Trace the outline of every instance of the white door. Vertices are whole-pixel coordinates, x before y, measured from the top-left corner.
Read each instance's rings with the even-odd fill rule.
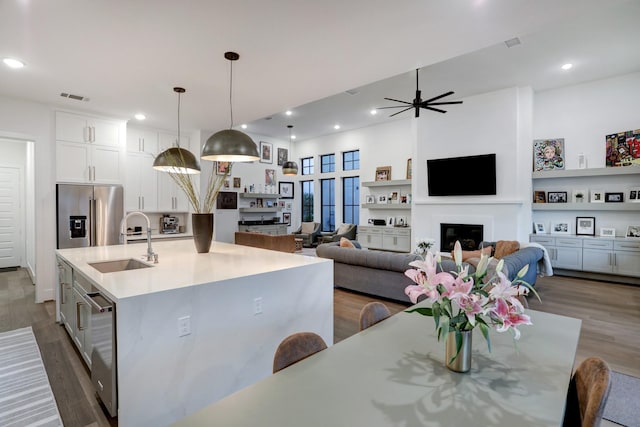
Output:
[[[21,266],[24,248],[23,248],[20,211],[19,194],[23,193],[20,180],[20,171],[18,168],[6,167],[0,167],[0,268]]]

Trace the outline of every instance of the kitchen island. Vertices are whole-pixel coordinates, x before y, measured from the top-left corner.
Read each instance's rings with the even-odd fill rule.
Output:
[[[74,275],[81,276],[115,304],[117,348],[118,417],[119,426],[160,426],[167,425],[271,374],[273,355],[279,342],[289,334],[300,331],[315,331],[329,344],[333,344],[333,265],[331,260],[217,242],[213,242],[210,253],[197,254],[192,241],[153,242],[153,250],[159,254],[159,263],[145,268],[103,274],[88,263],[129,258],[143,259],[147,243],[57,250],[57,256],[72,266]]]

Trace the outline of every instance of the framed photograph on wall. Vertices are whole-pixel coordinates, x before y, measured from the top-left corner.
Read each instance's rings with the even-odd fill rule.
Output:
[[[615,228],[607,228],[603,227],[601,228],[600,229],[600,236],[603,237],[615,237]]]
[[[239,177],[233,177],[233,187],[236,188],[240,188],[241,186],[241,178]]]
[[[567,203],[567,192],[565,191],[559,191],[553,192],[549,191],[547,194],[547,202],[550,203]]]
[[[604,203],[604,191],[602,190],[593,190],[591,191],[590,202],[593,203]]]
[[[545,191],[534,191],[534,195],[533,202],[536,203],[546,203],[546,195]]]
[[[552,223],[551,228],[551,234],[570,234],[570,227],[569,222],[563,221],[560,221]]]
[[[216,202],[216,209],[237,209],[237,192],[233,191],[219,191]]]
[[[286,225],[291,225],[291,213],[289,212],[284,212],[282,215],[282,219],[283,223],[288,224]]]
[[[576,235],[584,235],[595,236],[595,217],[576,217]]]
[[[273,150],[273,145],[270,143],[262,141],[260,141],[260,162],[263,163],[267,163],[272,164],[273,162],[272,154]]]
[[[624,196],[622,192],[609,192],[605,193],[605,202],[608,203],[622,203],[624,200]]]
[[[279,189],[280,198],[285,199],[293,199],[294,197],[294,183],[292,182],[283,182],[281,181],[278,183]]]
[[[278,154],[277,161],[278,166],[282,166],[288,159],[288,149],[284,148],[278,148],[277,151]]]
[[[391,166],[384,166],[382,167],[377,167],[376,170],[375,181],[387,181],[391,180]]]
[[[626,237],[629,238],[640,238],[640,225],[631,225],[627,227]]]
[[[536,222],[535,224],[534,222],[534,229],[536,234],[546,234],[546,231],[545,224],[540,222]]]
[[[412,160],[411,158],[407,160],[407,164],[406,177],[408,180],[412,179]]]
[[[378,194],[377,203],[386,204],[387,202],[387,196],[385,195],[379,195]]]
[[[627,197],[627,201],[630,202],[640,202],[640,187],[636,187],[628,190]]]
[[[225,174],[230,172],[229,170],[230,166],[230,162],[221,161],[217,161],[216,164],[216,174],[219,175],[225,175]]]

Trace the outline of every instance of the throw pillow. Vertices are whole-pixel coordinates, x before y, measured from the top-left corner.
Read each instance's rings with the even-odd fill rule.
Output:
[[[349,248],[355,248],[355,245],[348,239],[344,237],[341,237],[339,244],[340,247]]]
[[[312,234],[314,230],[315,227],[313,222],[303,222],[301,225],[301,233],[304,234]]]
[[[507,241],[501,240],[496,243],[496,247],[494,257],[500,259],[519,250],[519,241]]]
[[[463,250],[462,253],[462,262],[466,262],[468,259],[473,258],[479,258],[483,252],[485,254],[488,256],[491,256],[491,253],[492,247],[486,247],[481,249],[472,251],[467,251]]]
[[[345,233],[350,229],[351,225],[352,224],[341,224],[337,230],[337,233],[335,234],[341,234]]]

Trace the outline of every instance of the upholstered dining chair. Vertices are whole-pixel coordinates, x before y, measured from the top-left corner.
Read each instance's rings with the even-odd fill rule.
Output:
[[[596,427],[600,426],[601,421],[607,399],[610,391],[611,383],[610,369],[607,363],[601,358],[593,356],[581,362],[572,376],[567,397],[567,406],[565,410],[565,417],[563,425],[566,427],[574,426],[591,427]]]
[[[312,332],[299,332],[290,335],[280,342],[274,354],[273,367],[273,373],[275,373],[328,347],[322,337]]]
[[[364,306],[361,310],[359,315],[360,331],[364,330],[377,323],[391,316],[391,312],[385,304],[380,302],[370,302]]]

